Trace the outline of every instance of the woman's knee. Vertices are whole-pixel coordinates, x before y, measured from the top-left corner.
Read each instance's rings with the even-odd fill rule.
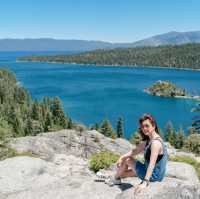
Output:
[[[133,158],[131,157],[127,159],[126,160],[126,164],[130,167],[134,167],[136,162],[137,161]]]

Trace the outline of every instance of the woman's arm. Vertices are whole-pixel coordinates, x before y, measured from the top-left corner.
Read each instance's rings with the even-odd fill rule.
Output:
[[[120,157],[120,161],[124,161],[123,160],[136,155],[143,151],[145,146],[145,143],[140,143],[142,144],[139,144],[135,147],[137,148],[132,149],[132,150],[125,154]]]
[[[132,149],[131,152],[131,156],[134,156],[142,152],[143,150],[144,152],[145,144],[147,143],[143,142],[145,143],[138,144],[135,149]]]

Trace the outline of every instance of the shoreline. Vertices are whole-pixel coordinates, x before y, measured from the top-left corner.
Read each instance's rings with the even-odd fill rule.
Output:
[[[130,65],[116,65],[118,64],[109,65],[103,64],[105,65],[95,64],[91,64],[87,63],[89,64],[77,63],[65,62],[45,61],[31,61],[25,60],[27,61],[23,60],[16,60],[16,62],[33,62],[38,63],[36,62],[42,63],[59,64],[66,64],[79,65],[88,66],[92,66],[99,67],[97,66],[106,67],[120,67],[137,68],[151,68],[155,69],[153,68],[166,69],[177,70],[196,71],[200,72],[200,68],[198,69],[189,68],[185,68],[179,67],[181,68],[175,67],[169,67],[165,66],[167,67],[161,66],[146,66],[140,65],[142,66]]]

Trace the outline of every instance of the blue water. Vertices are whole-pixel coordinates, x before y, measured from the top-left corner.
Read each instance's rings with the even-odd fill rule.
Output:
[[[151,113],[156,119],[160,128],[163,129],[168,121],[171,121],[177,129],[181,125],[185,130],[191,125],[194,114],[190,110],[195,106],[196,102],[192,100],[165,98],[157,97],[149,95],[143,92],[143,89],[151,85],[158,80],[168,80],[181,87],[185,88],[195,94],[200,95],[200,72],[196,71],[169,69],[150,68],[112,67],[82,65],[64,64],[36,63],[26,62],[16,62],[15,58],[19,56],[35,54],[47,54],[46,52],[0,52],[0,67],[6,67],[14,71],[19,82],[26,88],[27,88],[34,99],[40,99],[44,96],[59,96],[62,100],[65,113],[69,115],[75,121],[89,125],[93,124],[96,122],[101,122],[103,118],[108,118],[115,128],[116,120],[120,115],[124,118],[125,132],[127,138],[138,128],[138,118],[145,112]],[[60,52],[49,52],[48,54],[58,54]]]

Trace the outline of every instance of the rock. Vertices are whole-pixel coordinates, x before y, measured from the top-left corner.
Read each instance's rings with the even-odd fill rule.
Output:
[[[119,138],[115,140],[105,136],[95,130],[80,132],[75,130],[71,130],[65,129],[67,130],[62,130],[58,132],[44,133],[39,134],[36,136],[30,136],[19,138],[13,139],[10,144],[10,147],[15,149],[20,152],[25,152],[29,151],[34,154],[38,155],[43,159],[48,161],[52,161],[54,157],[54,154],[66,154],[70,155],[71,154],[76,156],[88,158],[93,154],[102,151],[109,150],[119,154],[123,154],[132,149],[133,145],[129,141]]]
[[[179,179],[166,177],[164,181],[152,183],[140,194],[136,196],[133,194],[134,188],[140,181],[137,177],[122,179],[123,185],[110,187],[102,182],[94,182],[95,176],[92,172],[88,170],[88,161],[72,155],[56,154],[52,162],[45,161],[38,158],[28,157],[14,157],[0,162],[0,193],[1,199],[37,199],[35,198],[47,199],[51,198],[58,199],[72,198],[81,199],[104,199],[143,198],[151,199],[150,198],[158,199],[162,198],[166,199],[177,198],[184,199],[186,198],[199,199],[200,193],[200,184],[193,185],[189,185],[185,182]]]
[[[115,199],[161,199],[159,198],[166,199],[174,199],[172,198],[181,199],[199,199],[200,197],[200,184],[194,185],[186,185],[176,179],[169,178],[165,178],[164,181],[151,183],[150,184],[147,188],[140,193],[136,194],[134,194],[134,189],[130,189],[126,190],[120,194],[117,195]]]
[[[60,199],[63,198],[72,198],[70,197],[87,199],[90,198],[99,198],[101,197],[114,198],[116,194],[120,193],[120,191],[116,186],[111,193],[110,188],[106,184],[94,182],[94,175],[88,168],[88,163],[87,161],[72,155],[56,154],[52,162],[45,161],[38,158],[28,157],[23,156],[19,157],[10,158],[0,162],[0,194],[1,198],[12,199],[23,199],[27,198],[32,199],[39,198],[43,199],[56,198]]]
[[[2,194],[18,191],[20,191],[31,188],[33,186],[43,186],[54,181],[58,179],[55,175],[50,175],[52,168],[52,164],[38,158],[26,157],[20,156],[22,157],[19,157],[9,158],[3,161],[0,161],[0,193],[4,193]]]
[[[166,176],[180,179],[184,181],[186,181],[191,184],[194,184],[199,182],[199,180],[197,176],[196,172],[193,166],[189,165],[190,164],[180,162],[176,162],[168,161],[166,171]]]
[[[46,199],[52,198],[57,199],[65,199],[69,198],[80,199],[110,199],[137,198],[158,199],[162,198],[167,199],[177,198],[182,199],[188,198],[199,199],[200,191],[200,185],[194,169],[191,165],[184,163],[168,161],[166,176],[162,182],[150,183],[150,186],[145,189],[144,192],[135,196],[133,194],[134,187],[141,182],[139,178],[135,177],[123,179],[123,185],[110,187],[104,183],[100,182],[95,182],[95,174],[89,170],[89,162],[85,155],[89,157],[94,153],[104,150],[110,150],[116,153],[123,154],[135,147],[127,141],[122,139],[112,139],[106,137],[94,130],[88,131],[63,130],[58,132],[44,133],[34,137],[27,137],[14,139],[9,145],[21,152],[29,151],[40,156],[36,157],[26,157],[28,156],[15,157],[0,161],[0,199],[38,199],[36,198]],[[101,170],[107,174],[114,175],[116,167],[113,164],[109,170]],[[88,145],[84,149],[84,143]]]
[[[195,154],[189,152],[179,151],[177,149],[174,155],[182,157],[188,157],[193,159],[197,161],[198,162],[200,162],[200,156],[196,156]]]

